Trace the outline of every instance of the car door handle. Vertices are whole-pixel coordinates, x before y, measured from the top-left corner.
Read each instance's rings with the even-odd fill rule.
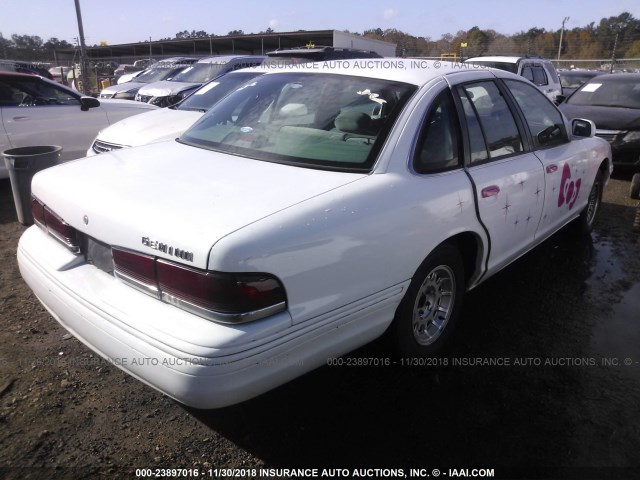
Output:
[[[15,116],[17,117],[13,117],[12,120],[16,121],[27,120],[31,118],[28,116]]]
[[[489,197],[498,195],[500,191],[500,188],[496,185],[491,185],[493,186],[486,187],[482,189],[481,194],[483,198],[487,198]]]
[[[558,166],[556,165],[547,165],[546,168],[546,173],[551,174],[551,173],[555,173],[558,169]]]

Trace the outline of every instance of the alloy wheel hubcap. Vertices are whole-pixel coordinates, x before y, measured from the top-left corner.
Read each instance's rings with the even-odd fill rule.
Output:
[[[420,345],[430,345],[438,339],[444,330],[451,316],[455,297],[455,277],[453,271],[447,265],[441,265],[436,267],[427,275],[420,288],[414,304],[412,324],[414,337]]]
[[[598,199],[599,183],[596,181],[593,186],[589,196],[587,208],[587,224],[591,224],[593,221],[597,212],[598,204]]]

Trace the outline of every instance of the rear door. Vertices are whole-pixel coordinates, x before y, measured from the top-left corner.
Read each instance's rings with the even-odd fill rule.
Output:
[[[487,266],[490,272],[501,268],[515,259],[533,245],[537,226],[542,214],[544,198],[544,172],[541,162],[531,151],[525,128],[519,117],[512,112],[513,105],[507,99],[498,83],[492,80],[462,84],[455,88],[460,107],[463,111],[468,133],[469,162],[466,168],[474,184],[479,216],[490,236],[490,250]]]

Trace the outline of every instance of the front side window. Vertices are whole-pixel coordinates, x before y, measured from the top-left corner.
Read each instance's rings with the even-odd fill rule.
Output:
[[[512,80],[505,80],[505,83],[515,98],[524,115],[536,145],[542,147],[560,144],[568,140],[565,133],[564,123],[561,114],[539,90],[532,86],[523,82]]]
[[[450,92],[446,90],[434,100],[428,114],[419,139],[414,159],[414,170],[419,173],[435,173],[455,168],[461,165],[460,153],[458,120]]]
[[[40,80],[36,77],[21,78],[6,78],[0,81],[0,88],[3,105],[10,106],[31,107],[36,106],[59,105],[80,105],[79,99],[70,92],[56,86]]]
[[[416,86],[386,80],[338,75],[295,72],[266,74],[242,86],[219,102],[180,138],[182,142],[195,146],[260,160],[316,168],[363,172],[371,170],[381,146],[402,107],[415,90]]]
[[[491,81],[481,82],[463,85],[459,90],[462,102],[468,101],[472,105],[477,117],[491,160],[507,156],[523,151],[523,145],[520,134],[513,116],[509,107],[495,83]],[[483,155],[479,149],[477,155]]]

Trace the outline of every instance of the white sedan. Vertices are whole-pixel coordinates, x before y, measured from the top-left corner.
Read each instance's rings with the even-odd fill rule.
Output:
[[[77,92],[60,84],[35,75],[6,72],[0,72],[0,115],[2,119],[2,127],[0,131],[0,152],[11,148],[38,145],[58,145],[63,147],[61,160],[66,161],[83,157],[98,132],[107,126],[133,115],[157,109],[153,106],[136,102],[112,100],[99,100],[83,96]],[[3,162],[0,168],[0,178],[7,177],[8,173]]]
[[[592,227],[611,168],[609,144],[595,137],[591,121],[575,119],[571,125],[544,95],[522,77],[498,70],[470,71],[413,63],[405,59],[345,61],[340,69],[325,68],[325,64],[266,73],[223,99],[177,140],[107,153],[43,171],[33,179],[33,214],[37,224],[23,233],[17,256],[23,277],[52,315],[87,346],[140,380],[183,403],[200,408],[222,407],[259,395],[387,333],[400,354],[410,357],[440,354],[451,338],[465,293],[575,219],[585,231]]]

